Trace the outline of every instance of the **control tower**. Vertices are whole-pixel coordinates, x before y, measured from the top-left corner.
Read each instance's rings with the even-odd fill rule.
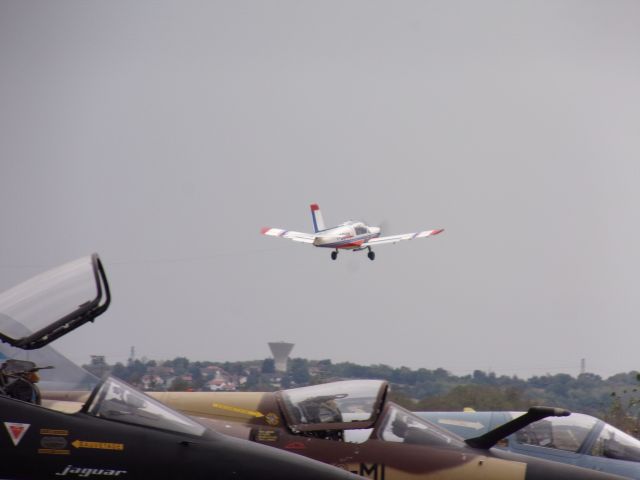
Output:
[[[268,344],[271,350],[274,359],[275,369],[278,372],[286,372],[287,368],[287,364],[288,358],[295,344],[283,342],[269,342]]]

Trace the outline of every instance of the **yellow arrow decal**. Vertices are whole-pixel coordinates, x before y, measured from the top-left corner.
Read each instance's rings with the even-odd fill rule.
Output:
[[[99,442],[75,440],[71,443],[73,447],[78,448],[100,449],[105,450],[124,450],[124,444],[120,443]]]
[[[229,411],[259,418],[265,416],[261,412],[257,411],[249,410],[229,405],[222,404],[218,403],[213,403],[212,406],[216,408]]]

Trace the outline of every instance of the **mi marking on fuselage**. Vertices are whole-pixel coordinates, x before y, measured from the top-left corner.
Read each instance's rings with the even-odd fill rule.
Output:
[[[385,464],[371,464],[361,463],[358,469],[350,469],[351,473],[356,474],[371,480],[385,480]]]
[[[396,243],[400,241],[423,238],[441,233],[444,229],[438,229],[381,237],[381,228],[367,225],[363,222],[355,221],[348,221],[332,228],[325,228],[324,221],[319,206],[315,204],[310,204],[314,233],[307,233],[268,227],[262,228],[261,233],[265,235],[286,238],[296,242],[307,243],[319,247],[332,249],[331,258],[336,261],[339,250],[345,249],[356,251],[368,250],[368,259],[375,260],[375,254],[372,249],[373,246]]]

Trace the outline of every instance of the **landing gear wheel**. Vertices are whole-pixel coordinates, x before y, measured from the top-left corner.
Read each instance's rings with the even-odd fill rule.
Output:
[[[370,260],[373,261],[375,258],[375,253],[373,251],[369,251],[367,255]]]
[[[337,249],[336,251],[331,252],[331,258],[332,260],[336,260],[338,255]]]

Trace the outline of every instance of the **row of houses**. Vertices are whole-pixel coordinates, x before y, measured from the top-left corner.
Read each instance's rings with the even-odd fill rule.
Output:
[[[190,362],[185,358],[177,358],[173,360],[161,362],[141,360],[131,360],[125,365],[121,363],[109,365],[103,356],[92,356],[90,364],[83,367],[100,378],[106,373],[110,373],[144,390],[176,390],[221,391],[252,390],[256,388],[264,388],[271,390],[307,385],[311,378],[322,374],[323,370],[316,365],[309,365],[305,362],[294,362],[288,372],[277,371],[272,358],[261,361],[239,362],[231,363],[226,371],[227,364],[212,364],[208,362]]]
[[[237,390],[239,385],[246,383],[247,379],[247,375],[232,375],[220,367],[211,365],[200,369],[200,381],[195,381],[197,380],[192,373],[185,373],[181,375],[175,375],[175,369],[166,366],[152,367],[148,369],[148,373],[142,376],[140,380],[141,387],[146,390],[164,390],[181,385],[191,390],[197,382],[200,390],[217,391],[233,391]]]

